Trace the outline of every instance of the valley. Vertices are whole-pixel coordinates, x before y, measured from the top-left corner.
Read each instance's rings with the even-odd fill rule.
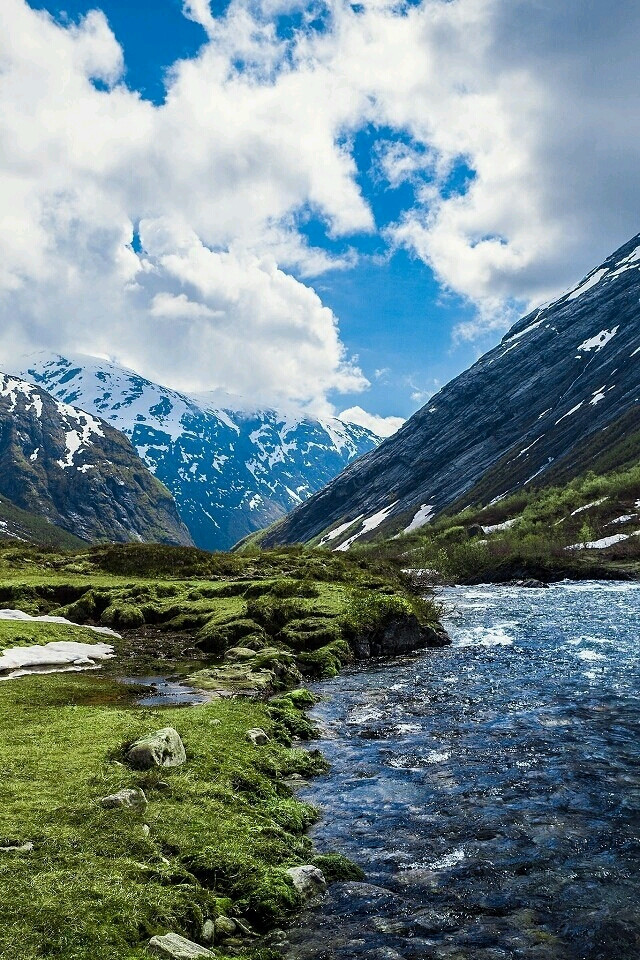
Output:
[[[640,258],[637,236],[565,296],[518,322],[497,347],[448,385],[385,442],[355,424],[235,406],[220,397],[179,394],[101,359],[41,356],[17,377],[3,375],[0,397],[0,728],[6,748],[0,813],[0,902],[13,905],[0,926],[0,954],[28,960],[142,960],[146,957],[263,960],[598,960],[634,960],[640,936],[633,905],[637,896],[635,708],[640,525],[637,311]]]

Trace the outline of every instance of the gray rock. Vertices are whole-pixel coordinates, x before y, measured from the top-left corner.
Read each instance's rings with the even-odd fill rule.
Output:
[[[421,625],[415,615],[411,614],[393,618],[385,624],[364,631],[350,643],[356,659],[366,659],[373,657],[395,656],[428,647],[441,647],[450,643],[450,638],[442,627]]]
[[[289,875],[297,892],[306,899],[308,899],[324,891],[327,885],[326,880],[321,870],[312,865],[304,865],[287,869],[286,873]]]
[[[0,846],[0,853],[5,852],[32,853],[34,849],[34,844],[30,841],[22,843],[8,844]]]
[[[247,733],[247,739],[255,745],[264,745],[270,742],[270,739],[266,733],[262,728],[252,728]]]
[[[233,920],[225,916],[221,916],[215,919],[215,932],[216,938],[222,939],[234,936],[237,932],[237,925]]]
[[[206,947],[189,940],[175,933],[169,933],[162,936],[156,936],[151,939],[148,946],[149,953],[165,960],[194,960],[194,958],[214,958],[214,953]]]
[[[213,920],[209,919],[203,925],[201,935],[202,941],[206,944],[213,944],[215,941],[215,924]]]
[[[186,760],[186,752],[182,741],[176,730],[171,727],[165,727],[137,741],[127,751],[126,757],[128,764],[136,769],[145,770],[157,767],[170,767],[182,765]]]
[[[138,788],[126,788],[115,793],[101,798],[100,802],[103,807],[107,809],[124,808],[145,808],[147,805],[147,799],[143,791]]]

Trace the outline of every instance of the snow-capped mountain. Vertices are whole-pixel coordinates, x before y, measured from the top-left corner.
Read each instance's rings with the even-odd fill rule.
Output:
[[[307,542],[316,538],[336,549],[348,549],[352,543],[425,525],[446,508],[489,503],[521,488],[564,482],[598,464],[601,470],[616,468],[616,457],[629,455],[630,438],[640,426],[640,234],[619,249],[575,287],[554,302],[537,309],[517,323],[496,347],[446,386],[393,436],[353,465],[266,535],[263,544]]]
[[[234,399],[213,394],[187,395],[159,385],[115,364],[85,356],[55,356],[40,354],[29,359],[20,375],[42,386],[58,398],[100,416],[127,435],[148,467],[173,492],[181,516],[197,545],[206,549],[227,549],[244,536],[274,522],[329,481],[353,459],[375,447],[379,441],[368,429],[332,418],[318,419],[284,414],[274,410],[241,410]]]
[[[53,397],[40,387],[11,376],[0,374],[0,494],[17,507],[37,517],[41,517],[84,540],[151,541],[188,545],[192,540],[179,518],[175,504],[168,490],[151,475],[125,437],[103,421]],[[0,532],[5,533],[6,522]]]

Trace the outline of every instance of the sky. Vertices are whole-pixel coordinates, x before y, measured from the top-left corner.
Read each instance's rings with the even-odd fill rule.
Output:
[[[571,286],[639,229],[640,4],[626,0],[367,0],[350,3],[294,0],[2,0],[0,7],[0,363],[10,369],[17,354],[36,350],[84,352],[113,359],[163,384],[187,391],[226,390],[261,404],[292,405],[320,414],[338,413],[386,434],[498,340],[518,317]]]

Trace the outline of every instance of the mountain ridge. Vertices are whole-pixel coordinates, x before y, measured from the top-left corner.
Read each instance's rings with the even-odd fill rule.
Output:
[[[640,394],[640,235],[631,239],[560,298],[527,314],[507,332],[500,343],[447,385],[379,447],[347,468],[343,473],[263,536],[262,544],[324,541],[335,549],[346,549],[350,543],[418,528],[455,504],[458,510],[474,500],[474,489],[495,470],[493,481],[483,486],[485,502],[500,498],[522,486],[545,483],[545,474],[571,454],[579,443],[608,428],[634,408]]]
[[[224,550],[246,536],[275,521],[331,479],[351,460],[377,445],[379,438],[363,427],[333,418],[315,418],[265,407],[256,409],[239,399],[214,393],[191,395],[159,385],[138,374],[110,362],[80,355],[52,356],[40,352],[23,365],[22,376],[41,385],[59,399],[76,404],[105,419],[127,435],[148,467],[173,493],[181,516],[199,548]]]

